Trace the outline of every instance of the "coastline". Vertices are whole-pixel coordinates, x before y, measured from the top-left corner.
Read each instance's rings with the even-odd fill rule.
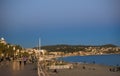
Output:
[[[89,63],[92,64],[90,63],[95,64],[105,65],[110,66],[108,65],[112,66],[110,65],[114,66],[119,65],[120,67],[120,61],[118,59],[120,58],[120,54],[104,54],[100,55],[88,55],[82,56],[78,55],[74,56],[64,56],[57,58],[56,59],[60,61],[62,61],[60,60],[70,63],[68,62],[77,63]],[[116,58],[116,56],[117,56],[117,57]],[[115,58],[115,59],[114,60],[114,58]]]
[[[120,54],[116,54],[112,53],[110,54],[97,54],[85,55],[69,55],[59,56],[61,57],[65,57],[78,56],[94,56],[107,55],[120,55]]]
[[[48,72],[49,76],[120,76],[120,66],[113,66],[100,64],[93,63],[95,64],[91,63],[87,63],[79,62],[78,63],[74,62],[73,63],[71,62],[67,62],[67,64],[72,64],[73,67],[71,68],[58,68],[60,69],[57,68],[55,72],[54,70],[56,69],[50,69],[46,71]],[[68,56],[61,56],[64,57],[70,57]],[[106,55],[110,55],[112,54],[108,54]],[[56,59],[58,58],[60,57],[56,57]],[[90,54],[89,56],[91,56]],[[60,65],[59,67],[61,67]],[[119,72],[118,70],[119,68]]]

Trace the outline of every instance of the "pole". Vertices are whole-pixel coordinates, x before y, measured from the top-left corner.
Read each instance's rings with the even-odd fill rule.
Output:
[[[39,37],[38,49],[40,52],[41,48],[41,39]]]

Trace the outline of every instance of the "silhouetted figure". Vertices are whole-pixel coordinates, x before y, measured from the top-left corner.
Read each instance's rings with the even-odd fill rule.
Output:
[[[22,58],[19,58],[19,63],[21,66],[22,62]]]
[[[24,65],[26,65],[27,59],[26,57],[23,57]]]
[[[120,73],[120,65],[118,68],[117,66],[117,71],[119,71]]]
[[[92,69],[95,70],[95,68]]]
[[[114,72],[115,72],[115,68],[112,68],[111,71]]]
[[[85,69],[85,66],[83,66],[83,69]]]
[[[22,62],[23,61],[19,61],[20,66]]]
[[[58,72],[57,69],[54,69],[54,72],[57,73]]]
[[[109,70],[110,71],[112,71],[111,67]]]
[[[2,61],[1,62],[1,57],[0,60],[0,65]]]

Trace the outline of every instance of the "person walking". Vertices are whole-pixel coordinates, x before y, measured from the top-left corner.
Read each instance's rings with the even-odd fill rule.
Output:
[[[22,63],[22,58],[20,56],[19,61],[20,66]]]
[[[23,56],[24,65],[26,65],[27,59],[26,55],[24,58]]]

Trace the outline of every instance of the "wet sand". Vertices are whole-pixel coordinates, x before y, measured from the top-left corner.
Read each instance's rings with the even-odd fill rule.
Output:
[[[74,65],[74,68],[72,69],[60,69],[58,70],[57,68],[57,73],[54,73],[53,70],[48,71],[50,75],[51,76],[120,76],[120,71],[118,72],[116,72],[110,71],[110,68],[115,68],[111,66],[98,65],[96,64],[78,64]]]

